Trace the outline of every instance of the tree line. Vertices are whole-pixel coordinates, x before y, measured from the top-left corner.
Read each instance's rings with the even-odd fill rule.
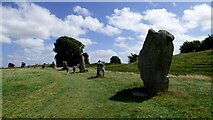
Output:
[[[202,41],[195,40],[190,42],[187,41],[183,43],[184,44],[180,46],[180,53],[184,53],[195,52],[207,50],[213,49],[213,35],[207,35],[209,36]]]

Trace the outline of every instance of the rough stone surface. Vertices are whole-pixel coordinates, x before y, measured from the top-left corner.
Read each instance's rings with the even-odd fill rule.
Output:
[[[97,63],[97,77],[104,77],[105,67],[105,63],[99,60]]]
[[[85,62],[83,54],[80,59],[79,68],[80,72],[85,72],[86,71],[86,67]]]
[[[67,62],[65,61],[63,61],[63,68],[60,70],[66,70],[67,66]]]
[[[12,63],[9,63],[8,66],[8,68],[14,68],[16,66]]]
[[[27,63],[22,62],[21,64],[21,68],[24,68],[26,64]]]
[[[156,32],[152,29],[150,29],[147,35],[142,49],[140,52],[138,60],[138,67],[140,71],[141,79],[143,80],[144,86],[147,90],[149,95],[150,94],[155,94],[160,91],[167,91],[168,89],[169,81],[168,74],[170,66],[172,59],[174,47],[172,41],[174,40],[174,36],[170,33],[164,30],[160,30]]]
[[[42,69],[45,69],[46,68],[46,64],[44,63],[43,62]]]
[[[55,64],[53,61],[52,64],[48,67],[52,67],[52,69],[54,69],[56,65]]]

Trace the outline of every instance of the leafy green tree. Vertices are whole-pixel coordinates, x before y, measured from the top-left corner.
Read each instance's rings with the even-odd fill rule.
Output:
[[[208,37],[206,38],[201,42],[197,40],[191,41],[193,42],[187,42],[189,41],[184,42],[183,45],[180,46],[180,52],[183,53],[194,52],[208,50],[213,49],[213,35],[208,35]]]
[[[190,42],[187,41],[183,43],[184,44],[180,46],[180,52],[182,53],[195,52],[200,51],[201,42],[197,40]]]
[[[205,37],[205,40],[202,41],[200,47],[201,50],[208,50],[213,49],[213,35],[209,35],[206,39]]]
[[[55,51],[57,53],[55,57],[57,66],[60,67],[64,66],[63,65],[63,61],[66,61],[68,65],[68,66],[72,66],[78,64],[80,60],[80,57],[83,52],[84,46],[81,42],[73,38],[65,36],[61,36],[63,37],[58,38],[54,44],[55,48],[52,50]]]
[[[127,55],[129,63],[132,63],[138,60],[139,55],[135,54],[130,53],[132,54],[128,56]]]
[[[83,53],[85,64],[89,64],[89,55],[87,53]]]
[[[110,59],[110,63],[122,64],[121,63],[121,61],[119,57],[117,56],[112,56]]]

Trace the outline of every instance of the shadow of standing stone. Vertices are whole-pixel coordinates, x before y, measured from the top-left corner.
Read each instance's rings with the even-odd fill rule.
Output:
[[[174,36],[170,33],[164,30],[160,30],[156,32],[152,29],[150,29],[147,35],[142,49],[140,52],[138,60],[138,66],[140,73],[142,81],[143,79],[144,86],[147,91],[149,95],[154,95],[161,91],[166,91],[168,90],[169,82],[168,74],[172,59],[174,47],[172,41],[174,40]]]
[[[148,100],[152,98],[152,96],[149,96],[147,93],[146,95],[147,91],[144,87],[140,88],[135,88],[129,89],[125,89],[116,93],[115,95],[109,98],[110,100],[122,102],[129,102],[127,103],[132,102],[141,103]]]

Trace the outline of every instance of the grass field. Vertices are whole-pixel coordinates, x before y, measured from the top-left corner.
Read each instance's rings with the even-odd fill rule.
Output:
[[[68,74],[64,71],[58,71],[55,69],[47,69],[43,70],[39,68],[18,68],[14,69],[3,69],[2,72],[3,107],[2,112],[3,112],[2,116],[5,118],[211,118],[213,113],[212,109],[211,84],[211,77],[203,75],[170,75],[169,91],[164,94],[160,94],[154,97],[145,99],[132,96],[131,91],[143,86],[142,81],[139,75],[132,72],[116,72],[106,71],[104,78],[99,78],[87,79],[96,75],[96,70],[93,68],[89,68],[89,72],[85,73]]]
[[[213,70],[213,65],[212,67],[213,59],[213,50],[206,50],[208,51],[204,51],[192,53],[180,54],[173,56],[172,64],[171,65],[170,72],[168,73],[175,75],[179,75],[185,74],[185,75],[189,74],[193,74],[198,75],[196,74],[203,75],[212,76]],[[106,69],[112,71],[131,72],[139,73],[137,62],[129,64],[124,64],[118,65],[120,64],[114,65],[106,65]]]

